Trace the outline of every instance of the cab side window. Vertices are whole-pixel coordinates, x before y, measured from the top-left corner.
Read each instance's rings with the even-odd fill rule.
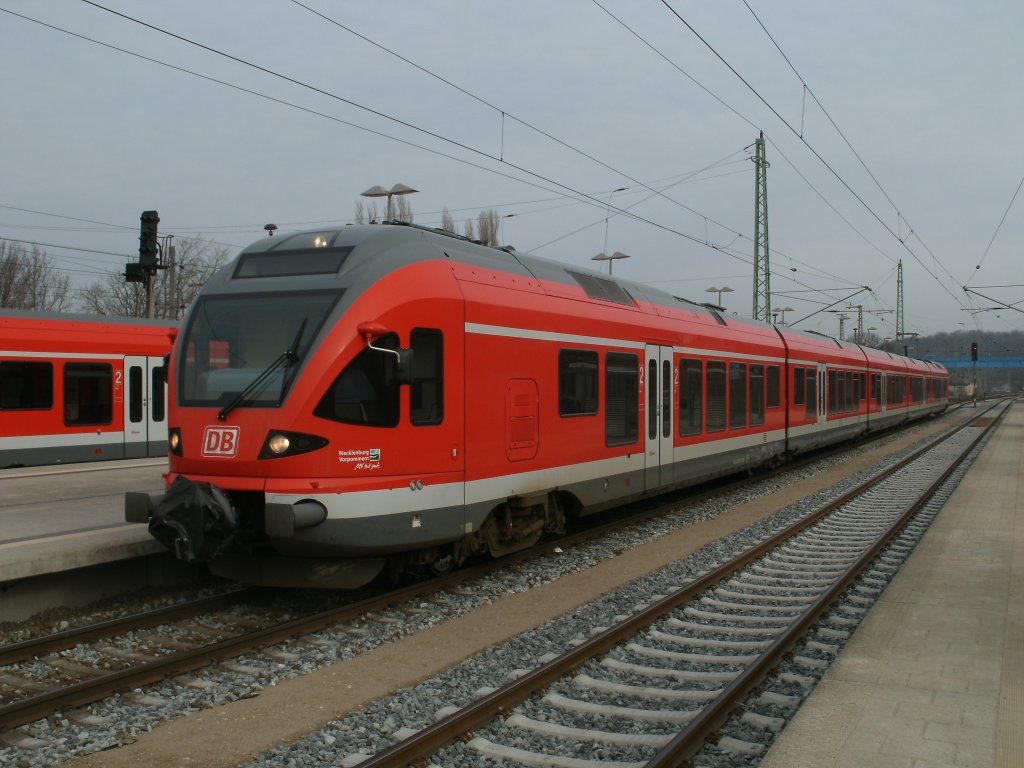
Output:
[[[413,355],[410,420],[416,426],[440,424],[443,420],[444,412],[443,383],[443,335],[439,330],[418,328],[411,331],[410,340]]]

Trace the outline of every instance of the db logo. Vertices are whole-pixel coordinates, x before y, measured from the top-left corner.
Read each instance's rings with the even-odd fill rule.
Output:
[[[221,427],[209,426],[205,429],[201,454],[205,457],[213,457],[226,458],[235,457],[237,450],[239,427]]]

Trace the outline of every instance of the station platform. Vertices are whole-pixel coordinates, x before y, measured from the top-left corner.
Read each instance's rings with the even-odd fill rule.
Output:
[[[162,580],[148,560],[161,557],[166,550],[149,535],[146,526],[124,522],[124,491],[133,490],[156,493],[163,489],[162,474],[167,471],[167,459],[141,459],[0,470],[0,620],[18,620],[50,606],[79,605],[110,593],[111,569],[124,568],[125,583],[144,584]],[[67,571],[77,571],[75,580],[66,578]]]
[[[1024,404],[1016,403],[920,543],[803,706],[760,763],[759,768],[843,768],[1024,767]]]
[[[163,548],[148,533],[145,526],[124,523],[123,496],[125,489],[159,492],[163,485],[161,474],[167,471],[167,459],[140,459],[69,465],[0,470],[0,486],[3,490],[0,506],[0,583],[156,552]]]

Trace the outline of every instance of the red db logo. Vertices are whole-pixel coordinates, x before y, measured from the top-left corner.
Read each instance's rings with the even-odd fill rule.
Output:
[[[202,456],[207,457],[230,458],[236,456],[239,433],[239,427],[222,427],[208,426],[204,434],[202,450]]]

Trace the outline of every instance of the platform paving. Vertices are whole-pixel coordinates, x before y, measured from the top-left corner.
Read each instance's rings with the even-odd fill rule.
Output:
[[[1016,403],[922,541],[789,726],[761,762],[759,768],[929,768],[941,766],[1024,768],[1024,449],[1024,403]]]

